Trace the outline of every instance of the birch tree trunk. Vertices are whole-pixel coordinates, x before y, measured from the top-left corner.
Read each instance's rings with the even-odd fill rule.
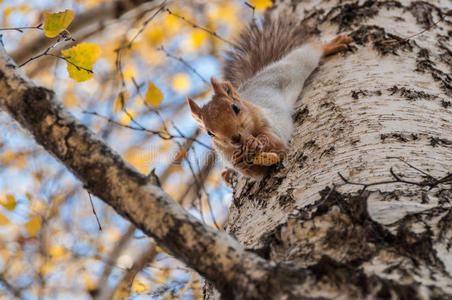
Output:
[[[450,43],[452,4],[446,0],[425,2],[313,0],[308,3],[293,1],[276,2],[275,15],[292,10],[313,24],[322,38],[332,37],[340,32],[350,33],[356,43],[349,52],[326,59],[307,83],[294,116],[296,129],[287,159],[270,177],[259,183],[242,180],[237,181],[226,231],[240,242],[199,222],[180,207],[160,188],[157,178],[140,174],[91,131],[77,120],[62,106],[54,92],[34,85],[0,47],[0,107],[32,134],[33,138],[72,172],[90,192],[106,202],[170,253],[200,273],[220,292],[223,299],[361,299],[365,298],[448,299],[452,297],[452,238],[451,188],[452,126],[451,109],[452,81],[450,76],[452,56]],[[209,288],[206,298],[218,298],[220,294]]]
[[[301,294],[309,298],[324,297],[330,299],[370,298],[437,299],[452,298],[452,214],[451,210],[452,138],[452,84],[451,1],[276,1],[272,14],[283,14],[292,9],[303,19],[313,24],[322,41],[341,33],[351,34],[355,42],[349,51],[326,59],[308,81],[300,98],[294,120],[296,128],[288,156],[281,167],[270,178],[259,183],[243,180],[237,181],[226,229],[247,248],[272,261],[312,270],[314,275]]]

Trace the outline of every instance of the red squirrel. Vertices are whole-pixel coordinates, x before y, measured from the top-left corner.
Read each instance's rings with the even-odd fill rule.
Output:
[[[308,41],[306,26],[295,23],[293,18],[285,17],[274,21],[267,14],[260,26],[253,22],[243,31],[234,46],[227,54],[227,59],[223,70],[225,81],[221,82],[211,77],[211,83],[214,93],[211,101],[201,108],[189,96],[187,99],[192,115],[211,137],[214,146],[230,166],[221,175],[228,185],[232,185],[233,168],[245,176],[260,179],[268,173],[271,165],[276,163],[284,157],[293,129],[292,115],[295,103],[307,78],[319,64],[321,58],[346,49],[352,39],[345,35],[340,35],[325,44]]]

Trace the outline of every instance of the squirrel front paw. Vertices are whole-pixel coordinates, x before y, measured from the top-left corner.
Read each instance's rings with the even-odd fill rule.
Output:
[[[275,151],[276,149],[271,148],[270,140],[268,136],[264,134],[262,134],[257,137],[252,136],[248,137],[244,144],[240,149],[236,150],[233,154],[233,158],[232,162],[235,168],[238,168],[243,170],[248,169],[251,165],[266,166],[271,166],[280,162],[281,159],[279,151]],[[279,148],[284,148],[283,146]]]
[[[233,179],[234,174],[237,173],[232,169],[228,168],[226,169],[221,174],[222,178],[224,182],[225,182],[227,186],[232,187]]]
[[[261,153],[263,151],[264,145],[262,142],[268,143],[267,142],[264,138],[266,138],[265,136],[261,138],[256,138],[253,136],[249,136],[245,142],[244,145],[244,150],[243,150],[245,155],[244,157],[247,163],[249,164],[253,164],[253,162],[257,155]]]
[[[233,167],[241,169],[245,169],[249,168],[249,166],[253,165],[253,162],[256,156],[257,155],[262,152],[263,146],[259,140],[253,136],[249,136],[241,147],[233,153],[232,161]]]
[[[322,45],[321,45],[323,53],[323,56],[334,54],[343,50],[348,49],[347,44],[351,43],[353,40],[352,38],[346,35],[339,35],[329,42]]]

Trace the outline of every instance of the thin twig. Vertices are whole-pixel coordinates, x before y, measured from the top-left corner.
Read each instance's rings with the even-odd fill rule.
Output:
[[[152,130],[142,127],[139,128],[124,124],[119,123],[119,122],[102,115],[101,115],[96,112],[92,112],[83,110],[82,113],[96,116],[103,119],[108,122],[115,125],[137,131],[141,131],[149,133],[154,135],[158,135],[161,139],[168,140],[170,140],[174,138],[181,138],[189,140],[191,140],[206,148],[210,150],[212,150],[213,149],[209,146],[201,142],[194,138],[183,136],[173,135],[168,132],[156,131],[158,130]]]
[[[421,31],[405,38],[402,38],[385,40],[381,43],[387,44],[389,44],[400,43],[405,42],[411,39],[428,31],[434,27],[444,19],[440,18],[439,20],[432,24],[432,25]]]
[[[102,231],[102,228],[97,214],[94,207],[91,195],[88,191],[88,193],[89,199],[91,204],[92,210],[95,216],[96,220],[98,224],[99,231]]]
[[[65,61],[69,64],[73,65],[78,70],[83,70],[89,73],[93,73],[94,72],[90,69],[85,68],[77,65],[70,61],[69,58],[71,57],[68,57],[60,56],[49,53],[48,53],[45,55],[55,57],[61,59]]]
[[[200,182],[201,186],[201,187],[207,197],[207,201],[206,199],[208,205],[210,216],[214,225],[215,225],[216,229],[220,230],[220,226],[218,224],[216,220],[215,214],[214,214],[212,205],[211,204],[209,195],[205,187],[204,182],[205,181]],[[197,163],[198,169],[200,169],[199,161],[195,155],[195,159]],[[206,178],[207,180],[207,175]]]
[[[166,56],[176,60],[180,62],[191,71],[207,85],[209,85],[209,82],[192,66],[186,61],[182,58],[173,54],[168,51],[162,46],[157,49],[158,50],[163,52],[167,55]]]
[[[5,28],[0,28],[0,31],[10,31],[12,30],[17,31],[23,33],[23,30],[34,29],[43,30],[41,26],[42,26],[42,23],[36,26],[27,26],[23,27]]]
[[[193,22],[188,20],[184,17],[174,13],[168,8],[166,8],[167,13],[176,17],[182,20],[193,27],[193,28],[197,28],[202,30],[213,36],[222,41],[229,44],[229,45],[233,46],[235,45],[231,42],[225,39],[220,36],[215,32],[208,29],[204,27],[200,26]]]
[[[408,40],[413,38],[426,32],[427,31],[428,31],[434,27],[438,24],[443,20],[441,17],[440,19],[425,29],[417,33],[412,35],[405,38],[405,40]]]
[[[431,175],[424,171],[418,168],[407,162],[403,159],[399,157],[386,157],[389,159],[397,159],[399,160],[411,168],[423,174],[429,178],[434,179],[436,179],[435,178],[431,176]]]
[[[96,289],[99,295],[103,295],[108,288],[107,282],[113,270],[116,265],[116,263],[123,250],[129,241],[133,236],[134,232],[136,231],[136,227],[130,223],[126,231],[116,243],[113,249],[109,254],[107,259],[103,270],[99,280],[98,281]]]
[[[92,71],[76,65],[68,60],[66,57],[64,57],[49,53],[50,51],[56,47],[59,43],[71,40],[73,40],[71,36],[68,36],[61,40],[57,40],[57,42],[50,46],[43,52],[35,56],[30,58],[18,66],[21,67],[22,67],[31,61],[35,60],[43,56],[51,56],[56,57],[60,59],[62,59],[69,63],[73,65],[78,69],[83,69],[92,73]]]
[[[244,4],[252,10],[252,18],[254,21],[255,17],[255,6],[250,3],[246,2]]]
[[[124,49],[130,49],[133,43],[138,37],[145,29],[148,24],[165,8],[165,3],[166,5],[167,0],[165,0],[160,6],[158,10],[150,17],[144,22],[139,30],[131,40],[126,44],[115,49],[115,50],[113,51],[118,52]]]
[[[444,183],[452,181],[452,173],[447,175],[442,178],[438,180],[434,179],[431,175],[428,175],[428,179],[423,181],[411,181],[404,179],[399,175],[395,173],[392,167],[389,170],[389,171],[394,180],[389,180],[377,182],[369,183],[365,183],[353,182],[344,177],[339,171],[338,174],[341,179],[344,183],[337,186],[350,185],[355,185],[363,187],[363,191],[367,189],[368,187],[373,186],[386,184],[399,183],[414,185],[421,187],[428,187],[431,189],[442,183]]]

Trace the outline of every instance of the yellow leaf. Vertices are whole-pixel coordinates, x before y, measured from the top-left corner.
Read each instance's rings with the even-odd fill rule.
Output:
[[[132,65],[128,65],[124,68],[123,75],[125,80],[129,80],[133,77],[135,77],[136,71],[135,67]]]
[[[66,58],[68,62],[67,67],[68,72],[71,78],[79,82],[85,81],[91,79],[93,75],[92,68],[93,70],[93,65],[99,58],[101,54],[101,50],[99,46],[95,44],[91,43],[83,43],[62,51],[61,52]]]
[[[85,282],[86,288],[89,291],[91,291],[95,289],[96,287],[96,285],[92,278],[86,273],[83,273],[83,278]]]
[[[144,154],[140,151],[133,148],[129,148],[124,155],[124,159],[139,170],[140,172],[148,174],[149,169],[148,167],[149,163]]]
[[[74,17],[74,11],[70,10],[65,10],[64,12],[50,13],[44,12],[45,21],[44,22],[44,32],[47,37],[52,38],[56,36],[67,28],[72,21]]]
[[[62,257],[66,254],[66,251],[64,247],[60,245],[61,246],[53,246],[49,249],[49,253],[54,259],[58,259]]]
[[[179,33],[182,26],[183,25],[180,19],[177,17],[176,16],[167,14],[164,18],[163,22],[163,26],[168,30],[168,34],[170,35],[172,34]]]
[[[150,105],[157,107],[162,101],[164,97],[163,93],[161,92],[159,88],[154,85],[151,81],[148,81],[148,89],[145,96],[145,102]]]
[[[48,275],[46,274],[50,273],[53,268],[54,265],[52,263],[48,262],[45,263],[41,266],[40,271],[43,275]]]
[[[116,113],[122,110],[126,102],[127,102],[128,96],[126,92],[123,91],[119,93],[114,103],[114,108],[113,108],[115,113]]]
[[[164,30],[161,27],[155,26],[153,28],[148,31],[147,32],[146,36],[151,45],[155,46],[156,45],[160,44],[165,38],[166,34]]]
[[[217,22],[221,20],[225,21],[233,26],[238,25],[243,22],[240,22],[237,17],[239,15],[238,12],[239,8],[236,2],[223,2],[218,5],[219,6],[212,7],[212,9],[208,11],[208,17],[211,22]]]
[[[177,93],[182,94],[186,93],[190,89],[191,83],[190,77],[185,73],[177,73],[179,74],[174,75],[172,79],[172,87]]]
[[[267,8],[272,6],[273,4],[271,0],[250,0],[251,4],[255,6],[256,10],[265,10]]]
[[[121,116],[119,122],[123,125],[127,125],[132,121],[130,120],[134,119],[137,113],[132,109],[127,109],[127,113],[124,111]]]
[[[200,47],[207,37],[207,33],[204,31],[200,29],[195,29],[191,34],[191,40],[193,48],[195,48],[195,49]]]
[[[10,222],[8,218],[2,214],[0,212],[0,226],[9,224]]]
[[[132,291],[137,292],[135,293],[141,294],[145,292],[149,289],[149,285],[145,283],[141,282],[137,280],[134,280],[132,284]]]
[[[167,269],[162,269],[156,274],[153,281],[158,284],[163,284],[167,281],[170,276],[170,271]]]
[[[12,211],[15,209],[16,205],[16,200],[14,196],[15,195],[7,194],[5,198],[0,199],[0,203],[8,210]]]
[[[32,237],[36,236],[39,232],[41,227],[41,222],[40,218],[36,217],[32,217],[25,225],[25,229],[28,234]]]
[[[15,8],[11,6],[9,7],[8,7],[3,10],[3,14],[4,18],[7,18],[15,9]]]
[[[122,287],[119,292],[118,295],[119,293],[119,298],[121,299],[125,299],[129,298],[130,294],[130,290],[129,292],[126,288]]]

